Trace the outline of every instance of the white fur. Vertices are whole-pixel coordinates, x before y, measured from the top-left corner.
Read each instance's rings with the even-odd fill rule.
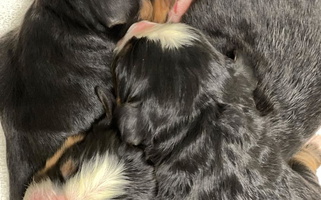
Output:
[[[82,164],[80,170],[62,186],[57,186],[48,179],[38,183],[32,183],[26,192],[24,200],[107,200],[125,194],[125,189],[130,182],[128,181],[124,172],[125,168],[124,164],[115,156],[107,154],[101,155],[97,155],[88,161]]]
[[[146,38],[151,41],[160,42],[162,49],[178,49],[184,47],[193,45],[193,41],[198,40],[198,37],[192,27],[185,24],[180,23],[170,24],[171,23],[165,24],[159,24],[146,21],[142,21],[134,24],[130,27],[124,38],[119,42],[115,50],[117,52],[119,52],[131,38],[135,37],[138,38]],[[136,27],[141,25],[143,23],[152,25],[146,28],[136,31]]]
[[[48,179],[45,180],[39,183],[32,183],[28,188],[23,199],[24,200],[56,200],[59,195],[60,197],[63,193],[61,190]]]
[[[66,195],[68,200],[105,200],[110,199],[116,197],[125,193],[125,190],[124,190],[129,183],[124,172],[125,167],[123,163],[119,161],[117,157],[110,155],[107,153],[102,156],[98,155],[90,160],[90,161],[83,164],[80,171],[68,181],[64,187],[64,191]]]

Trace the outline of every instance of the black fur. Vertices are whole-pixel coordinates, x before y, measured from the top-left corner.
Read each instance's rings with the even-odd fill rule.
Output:
[[[114,64],[116,84],[116,92],[120,102],[115,111],[115,115],[122,137],[126,142],[142,146],[146,155],[146,159],[155,165],[155,172],[158,189],[157,199],[222,199],[226,200],[237,199],[321,199],[321,189],[316,182],[303,176],[292,169],[283,157],[280,144],[275,135],[271,135],[271,126],[257,109],[253,95],[258,82],[249,66],[249,60],[240,53],[237,60],[233,61],[214,49],[203,35],[195,29],[190,28],[197,39],[193,41],[193,45],[184,46],[178,49],[162,49],[160,41],[152,41],[147,38],[138,39],[134,37],[120,52]],[[187,36],[183,31],[179,34]],[[310,171],[309,176],[314,176]]]
[[[133,199],[150,200],[155,196],[156,190],[156,184],[154,176],[154,168],[146,162],[142,150],[138,148],[126,144],[120,140],[118,131],[113,124],[110,124],[110,119],[108,116],[103,119],[93,124],[92,130],[88,133],[83,141],[75,145],[66,151],[58,163],[45,174],[40,177],[37,177],[37,184],[42,184],[41,180],[46,179],[50,179],[56,187],[63,187],[66,182],[78,172],[82,171],[81,167],[83,163],[92,161],[96,155],[104,155],[108,153],[108,155],[116,157],[118,162],[123,162],[125,169],[123,173],[130,184],[125,187],[125,195],[118,196],[116,199],[128,200]],[[64,176],[61,170],[62,165],[69,160],[71,160],[76,170],[71,172],[66,178]],[[75,191],[79,190],[81,188],[75,188]]]
[[[196,0],[184,17],[182,21],[203,31],[213,39],[213,45],[223,53],[227,53],[236,50],[244,53],[251,61],[258,84],[254,92],[256,106],[261,116],[265,116],[270,128],[267,134],[271,137],[275,137],[275,142],[280,146],[284,158],[288,160],[314,133],[320,127],[321,115],[321,60],[320,56],[321,44],[321,20],[320,16],[321,6],[321,1],[281,0],[273,0],[269,1],[259,0]]]
[[[140,0],[35,0],[25,16],[22,26],[17,30],[10,33],[0,41],[0,106],[1,120],[6,138],[8,164],[10,180],[10,199],[15,200],[21,199],[32,174],[42,166],[47,158],[51,156],[68,136],[87,130],[96,119],[103,115],[103,108],[94,94],[94,87],[100,85],[106,93],[112,93],[111,76],[109,68],[114,43],[122,36],[129,25],[137,19],[140,5]]]

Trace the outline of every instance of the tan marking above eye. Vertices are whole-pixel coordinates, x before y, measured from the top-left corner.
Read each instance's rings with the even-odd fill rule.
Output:
[[[49,170],[56,165],[59,160],[65,151],[70,148],[70,147],[83,140],[85,136],[84,134],[79,134],[75,135],[68,137],[61,147],[56,152],[53,156],[48,159],[47,160],[44,168],[43,168],[36,173],[34,177],[34,180],[38,179],[38,180],[45,176],[48,171]]]
[[[116,101],[117,105],[121,105],[121,101],[120,97],[117,97]]]
[[[70,177],[70,176],[76,172],[77,168],[75,161],[71,160],[73,159],[68,159],[60,168],[61,173],[64,179],[66,179]]]

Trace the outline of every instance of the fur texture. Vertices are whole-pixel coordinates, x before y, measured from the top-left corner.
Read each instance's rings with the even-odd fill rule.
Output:
[[[321,48],[321,38],[320,34],[321,28],[320,18],[321,1],[277,0],[268,1],[258,0],[196,0],[183,17],[181,21],[201,30],[212,38],[211,43],[222,53],[233,57],[240,52],[251,61],[250,65],[253,69],[258,83],[254,91],[254,99],[256,103],[256,107],[269,125],[268,135],[275,138],[275,143],[281,147],[283,158],[288,161],[315,132],[321,124],[321,73],[321,59],[319,55]]]
[[[119,52],[114,65],[116,92],[119,103],[115,111],[115,115],[122,137],[126,142],[143,147],[147,160],[155,165],[155,174],[158,188],[157,199],[308,199],[321,199],[321,189],[316,181],[308,179],[294,171],[283,157],[283,148],[269,132],[270,124],[257,108],[253,93],[256,89],[258,81],[254,74],[247,56],[243,56],[241,51],[238,55],[238,59],[232,60],[216,50],[201,32],[183,24],[176,24],[175,28],[167,24],[148,28],[144,37],[134,36]],[[189,38],[185,30],[193,34],[192,45],[180,45],[175,48],[165,48],[167,40],[155,40],[154,36],[166,29],[169,34],[172,29]],[[304,171],[311,176],[316,176],[311,172]]]
[[[24,200],[48,200],[61,198],[71,200],[83,200],[87,199],[96,200],[100,200],[111,199],[125,194],[125,189],[130,184],[130,181],[126,179],[126,175],[124,174],[125,168],[124,164],[114,156],[110,156],[107,151],[103,156],[97,155],[81,164],[79,172],[77,173],[61,186],[53,183],[51,179],[46,179],[38,183],[31,184],[26,192]]]
[[[139,149],[126,144],[120,141],[118,132],[109,123],[106,118],[99,122],[95,123],[92,130],[81,143],[76,144],[66,151],[60,160],[44,173],[37,175],[35,180],[28,188],[24,200],[39,200],[56,199],[81,200],[85,199],[96,200],[119,199],[144,199],[148,200],[154,198],[156,191],[156,184],[153,173],[153,167],[148,164],[144,159],[143,152]],[[70,167],[65,168],[66,164]]]
[[[299,152],[294,155],[290,162],[291,163],[300,163],[305,166],[315,174],[316,174],[318,168],[320,167],[321,163],[321,135],[314,135],[308,142],[308,143],[303,146]]]
[[[68,136],[88,130],[94,121],[103,115],[103,109],[98,99],[94,93],[94,87],[100,85],[107,95],[112,93],[111,74],[109,68],[115,43],[125,32],[130,24],[139,19],[141,0],[79,0],[75,1],[69,0],[35,0],[26,14],[21,27],[0,40],[0,116],[6,139],[8,164],[10,180],[10,200],[17,200],[22,199],[23,193],[31,177],[57,149]]]
[[[148,37],[148,39],[155,42],[159,42],[162,46],[163,49],[177,49],[183,46],[191,46],[194,40],[197,40],[197,38],[192,31],[190,31],[189,27],[182,27],[175,24],[170,24],[167,26],[163,26],[160,24],[153,23],[146,21],[142,21],[131,26],[124,38],[120,42],[119,41],[115,50],[116,52],[122,49],[127,42],[134,36],[138,38]],[[185,33],[186,34],[182,34],[182,32]],[[181,30],[185,28],[185,30]],[[157,31],[154,30],[157,29]]]

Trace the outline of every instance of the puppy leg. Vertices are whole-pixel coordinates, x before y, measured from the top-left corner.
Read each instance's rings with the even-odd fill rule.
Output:
[[[145,20],[152,21],[153,17],[153,6],[150,0],[142,0],[142,2],[139,15],[140,15],[140,20]]]
[[[154,12],[153,13],[153,20],[151,21],[158,23],[165,23],[167,20],[170,9],[172,8],[175,2],[175,0],[154,0],[153,5]]]
[[[145,20],[152,21],[158,23],[165,23],[167,20],[170,9],[171,9],[175,2],[175,0],[155,0],[152,2],[149,0],[143,0],[142,3],[142,5],[140,11],[140,18],[141,20]]]
[[[149,0],[143,0],[142,5],[140,11],[140,19],[142,20],[146,20],[158,23],[173,22],[175,23],[180,22],[181,18],[186,12],[190,6],[193,0],[154,0],[153,3]]]
[[[290,164],[297,163],[304,165],[305,167],[315,174],[316,174],[317,169],[321,166],[321,135],[315,135],[304,145],[298,153],[294,155],[292,159],[290,160]]]

